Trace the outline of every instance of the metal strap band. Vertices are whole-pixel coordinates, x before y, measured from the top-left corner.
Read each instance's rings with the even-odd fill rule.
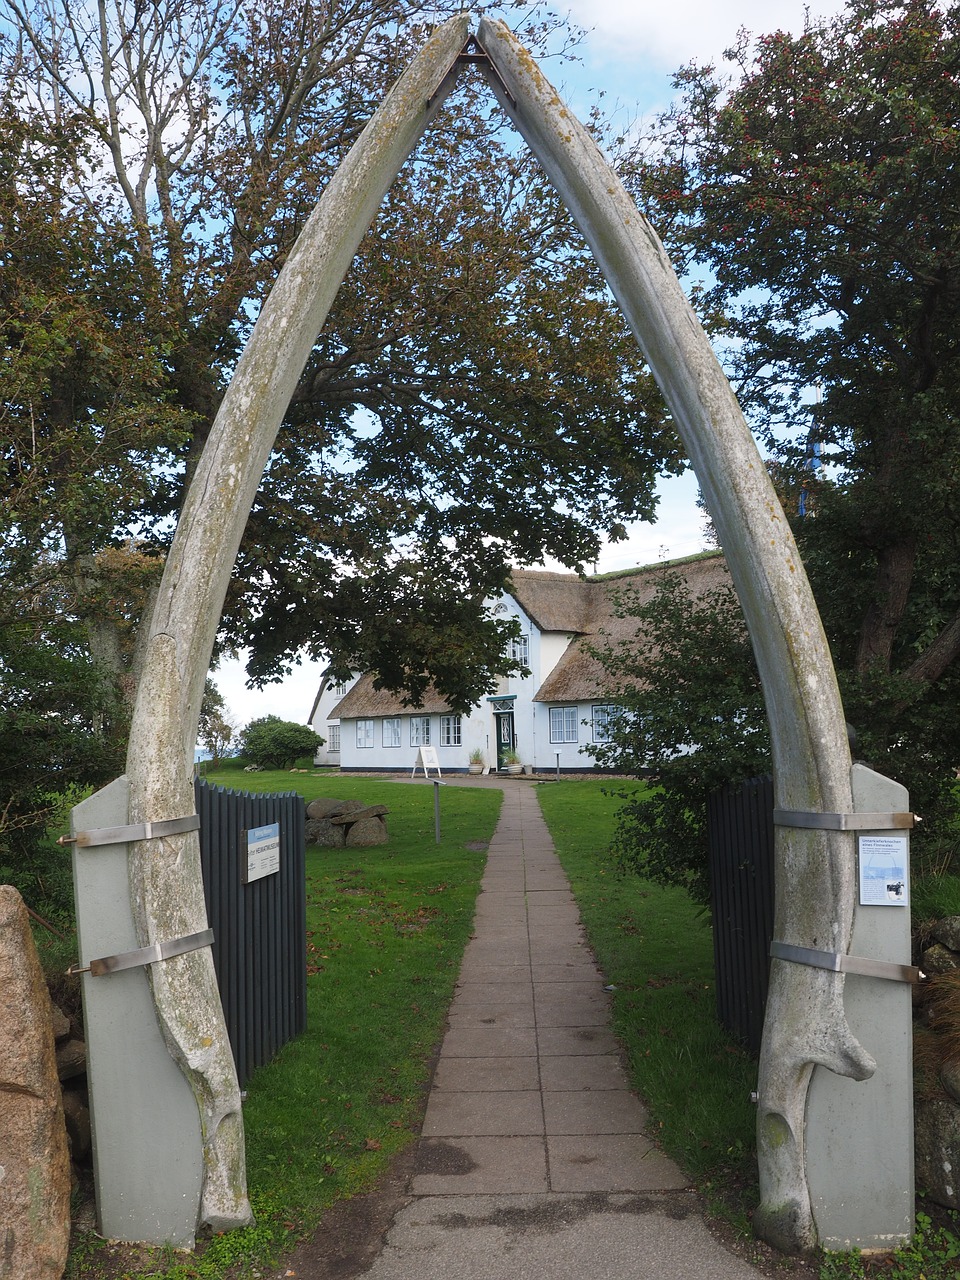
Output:
[[[78,847],[94,847],[112,844],[154,839],[200,829],[200,819],[196,813],[187,817],[178,818],[125,826],[81,831],[76,834],[75,841]]]
[[[921,982],[925,976],[918,967],[829,952],[773,941],[770,947],[771,957],[837,972],[849,973],[914,984]]]
[[[891,813],[823,813],[807,811],[773,810],[773,825],[788,827],[846,831],[900,829],[912,828],[919,819],[912,812]]]
[[[214,933],[212,927],[178,939],[153,944],[144,948],[96,959],[83,966],[78,964],[70,967],[66,973],[73,975],[88,972],[95,977],[118,971],[161,961],[200,949],[213,943]]]

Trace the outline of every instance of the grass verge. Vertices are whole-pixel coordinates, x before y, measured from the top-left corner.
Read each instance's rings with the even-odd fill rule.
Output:
[[[250,775],[230,768],[211,775],[209,781],[235,789],[301,792],[308,800],[323,795],[388,805],[389,844],[369,849],[307,849],[308,1030],[249,1080],[244,1108],[249,1187],[258,1225],[208,1240],[192,1255],[107,1245],[90,1232],[76,1241],[66,1279],[216,1280],[251,1275],[316,1226],[321,1213],[337,1200],[370,1187],[388,1163],[419,1131],[431,1057],[438,1044],[470,927],[485,856],[483,848],[494,830],[501,799],[499,791],[446,787],[442,791],[441,843],[434,842],[434,787],[399,784],[379,779],[264,772]]]
[[[661,887],[620,871],[608,851],[619,801],[609,794],[610,783],[589,781],[551,783],[538,791],[544,816],[576,897],[589,940],[609,983],[613,984],[613,1025],[626,1050],[633,1085],[646,1101],[661,1145],[708,1192],[712,1185],[738,1188],[746,1208],[756,1183],[754,1129],[756,1112],[749,1098],[756,1081],[756,1062],[723,1031],[716,1019],[712,937],[707,916],[680,890]]]

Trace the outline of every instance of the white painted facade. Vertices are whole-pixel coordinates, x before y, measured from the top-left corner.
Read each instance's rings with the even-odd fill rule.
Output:
[[[593,767],[593,708],[598,700],[561,703],[567,715],[557,717],[557,708],[537,700],[538,691],[577,637],[576,633],[543,631],[512,595],[503,595],[496,610],[499,615],[518,619],[521,631],[520,656],[524,657],[531,674],[501,678],[495,692],[475,706],[468,715],[458,716],[428,703],[421,711],[402,706],[399,700],[382,693],[376,696],[377,704],[354,714],[345,696],[358,687],[360,675],[340,687],[324,680],[311,716],[311,727],[326,740],[316,755],[316,763],[349,771],[394,771],[411,773],[417,765],[419,746],[426,732],[428,744],[436,749],[441,773],[467,771],[472,751],[480,751],[485,767],[495,770],[503,761],[498,742],[512,730],[512,744],[523,766],[533,771],[583,771]]]

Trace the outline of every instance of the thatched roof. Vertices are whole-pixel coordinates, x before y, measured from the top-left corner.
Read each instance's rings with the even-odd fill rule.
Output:
[[[377,690],[374,686],[374,677],[368,673],[363,675],[331,710],[329,714],[330,719],[378,718],[409,714],[427,714],[448,713],[451,707],[432,686],[425,691],[421,705],[414,707],[404,703],[401,696],[384,689]]]
[[[635,619],[616,617],[614,610],[616,597],[630,594],[638,605],[651,600],[666,571],[680,574],[695,597],[730,579],[721,552],[715,552],[618,573],[582,579],[573,574],[523,569],[512,570],[509,592],[541,631],[570,635],[571,641],[565,652],[534,695],[534,702],[581,702],[609,696],[609,676],[600,663],[587,652],[589,645],[632,640],[636,633]],[[407,706],[399,695],[375,688],[372,674],[364,674],[329,712],[329,719],[377,718],[409,714],[445,714],[451,711],[449,704],[433,687],[428,688],[419,707]]]
[[[653,597],[665,573],[672,572],[681,575],[693,595],[698,596],[714,588],[729,577],[723,555],[718,552],[585,580],[576,580],[587,592],[578,592],[578,606],[583,625],[576,629],[579,633],[534,695],[533,701],[548,703],[588,701],[609,695],[609,676],[603,666],[587,651],[590,647],[620,640],[627,642],[635,638],[636,620],[615,615],[615,599],[629,595],[637,606],[645,604]],[[526,588],[514,573],[515,597],[527,609],[522,597]],[[551,577],[569,579],[569,575],[556,574]],[[535,598],[539,584],[533,583]],[[558,630],[574,630],[561,626]],[[584,608],[583,595],[588,599]]]

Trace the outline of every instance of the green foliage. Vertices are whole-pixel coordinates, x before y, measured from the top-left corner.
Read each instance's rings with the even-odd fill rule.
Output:
[[[625,790],[614,844],[622,863],[657,883],[684,887],[701,904],[709,901],[706,807],[708,796],[719,788],[770,771],[769,740],[762,693],[739,604],[730,585],[694,599],[679,574],[667,571],[650,601],[638,607],[626,592],[619,597],[618,613],[637,619],[636,639],[632,643],[595,648],[611,676],[611,689],[625,713],[611,722],[611,741],[597,750],[597,763],[635,774],[652,773],[656,785],[644,790]]]
[[[949,1219],[949,1223],[935,1224],[929,1214],[918,1212],[915,1238],[907,1245],[894,1251],[891,1257],[878,1260],[865,1257],[859,1250],[826,1255],[820,1268],[820,1280],[869,1280],[872,1276],[886,1280],[960,1280],[960,1237],[955,1229],[960,1225],[956,1214],[940,1215]]]
[[[283,720],[274,714],[250,722],[243,733],[242,740],[243,755],[251,764],[268,769],[293,765],[300,757],[314,753],[324,740],[307,726]]]
[[[227,647],[252,648],[257,681],[284,672],[301,648],[331,657],[339,670],[371,670],[415,696],[432,682],[459,708],[477,699],[507,669],[508,627],[484,616],[483,601],[503,585],[510,565],[551,555],[572,566],[595,558],[600,532],[621,535],[624,519],[651,511],[655,474],[679,466],[676,440],[635,344],[561,202],[505,123],[483,80],[468,72],[383,204],[375,231],[365,237],[288,408],[240,549],[219,641]],[[38,521],[54,556],[94,556],[134,535],[159,559],[236,359],[264,298],[325,185],[390,85],[448,4],[367,0],[335,10],[267,0],[256,9],[182,0],[145,8],[133,0],[97,7],[70,0],[26,12],[18,0],[0,0],[0,138],[5,180],[0,186],[2,397],[15,407],[11,431],[0,431],[0,483],[23,494],[16,537],[27,549]],[[550,17],[522,33],[536,46],[557,22]],[[110,609],[91,600],[92,622],[102,624]],[[155,59],[145,50],[179,49],[176,59]],[[525,12],[512,0],[504,16]]]
[[[68,618],[56,619],[44,627],[27,614],[17,619],[0,619],[0,882],[12,883],[34,909],[53,910],[69,906],[69,856],[46,843],[46,828],[65,822],[65,811],[78,797],[76,789],[99,785],[122,771],[122,737],[124,717],[114,686],[86,654],[80,627]]]
[[[729,55],[729,79],[711,67],[688,66],[676,78],[679,102],[662,120],[655,155],[627,176],[677,259],[697,267],[700,310],[717,329],[740,402],[772,454],[772,476],[796,535],[832,651],[858,757],[909,786],[912,806],[925,818],[917,865],[935,864],[952,829],[954,774],[960,762],[960,556],[960,345],[960,136],[956,129],[956,69],[960,55],[960,10],[920,0],[851,0],[839,17],[810,21],[800,35],[741,36]],[[700,825],[700,766],[669,761],[670,739],[684,741],[679,722],[650,762],[664,773],[664,818],[681,834],[684,820],[670,797],[671,780],[687,774],[694,828]],[[699,720],[697,701],[673,683],[683,672],[675,665],[659,674],[649,702],[660,696]],[[706,736],[701,748],[726,766],[727,746]],[[816,442],[825,466],[810,470],[809,441]],[[733,700],[725,711],[732,738],[740,737]],[[749,688],[753,669],[745,646],[740,678]],[[690,660],[712,666],[706,642]],[[734,743],[731,781],[743,774]]]

